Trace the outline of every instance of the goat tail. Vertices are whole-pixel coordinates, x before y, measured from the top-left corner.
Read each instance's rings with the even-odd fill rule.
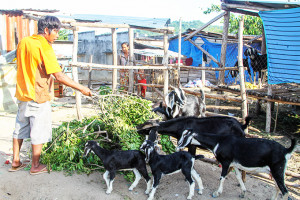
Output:
[[[205,158],[204,157],[204,155],[196,155],[192,157],[196,158],[194,159],[196,160]]]
[[[298,141],[294,138],[292,138],[291,141],[291,146],[288,148],[286,148],[286,153],[288,154],[292,152],[293,152],[294,148],[295,149],[297,142]]]
[[[247,116],[245,119],[245,124],[242,125],[242,129],[244,130],[248,127],[250,122],[252,118],[252,117]]]
[[[205,102],[205,94],[203,89],[202,88],[200,89],[201,97],[202,102]]]

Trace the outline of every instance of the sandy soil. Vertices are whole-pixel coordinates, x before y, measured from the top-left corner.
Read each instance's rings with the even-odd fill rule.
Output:
[[[123,199],[127,200],[131,199],[138,200],[147,199],[147,195],[143,194],[146,187],[145,181],[141,180],[137,187],[132,191],[127,191],[131,183],[125,180],[122,175],[118,174],[113,184],[114,189],[110,195],[105,194],[106,187],[105,183],[100,172],[95,172],[88,176],[84,174],[75,174],[71,176],[67,176],[62,172],[54,172],[34,176],[30,175],[28,169],[21,170],[17,172],[7,172],[11,164],[5,164],[5,161],[11,161],[12,157],[12,135],[16,113],[0,113],[0,125],[1,129],[0,140],[0,199],[19,200],[19,199],[34,200],[39,199],[44,200],[49,199],[53,200],[70,199],[78,200],[83,199],[87,200],[92,199],[103,199],[114,200]],[[181,200],[186,199],[188,192],[188,184],[186,183],[182,174],[178,173],[173,175],[163,177],[155,195],[155,199],[176,200]],[[195,168],[201,176],[204,186],[204,190],[202,195],[198,195],[196,190],[194,199],[215,199],[210,196],[218,186],[221,169],[217,166],[199,161],[195,161]],[[247,191],[245,199],[258,200],[270,199],[274,190],[274,185],[247,175],[246,184]],[[62,121],[69,121],[76,118],[76,111],[73,98],[55,99],[52,113],[53,121],[53,126],[59,126]],[[223,193],[218,199],[227,199],[225,200],[239,199],[240,188],[234,175],[234,173],[230,173],[225,181]],[[30,147],[30,142],[26,140],[21,151],[21,156],[23,161],[29,161]],[[82,110],[85,117],[96,112],[89,104],[84,104]],[[290,197],[293,199],[300,199],[300,190],[290,189]],[[299,184],[299,180],[286,177],[286,180]]]

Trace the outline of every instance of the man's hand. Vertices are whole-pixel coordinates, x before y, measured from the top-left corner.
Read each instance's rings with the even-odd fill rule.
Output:
[[[90,96],[92,96],[92,92],[91,91],[89,88],[83,86],[83,87],[80,91],[83,95]]]

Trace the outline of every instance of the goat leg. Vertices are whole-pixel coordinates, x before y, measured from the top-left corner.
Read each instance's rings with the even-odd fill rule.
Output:
[[[139,172],[135,167],[133,170],[133,171],[135,175],[135,180],[129,188],[129,191],[131,191],[136,187],[138,183],[141,178],[141,176]]]
[[[241,187],[242,192],[239,196],[240,198],[244,198],[245,196],[246,188],[242,179],[241,173],[240,172],[238,168],[236,167],[234,167],[235,171],[235,174],[238,181]]]

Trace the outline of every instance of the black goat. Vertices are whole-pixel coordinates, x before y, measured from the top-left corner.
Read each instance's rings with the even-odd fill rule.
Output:
[[[149,139],[153,141],[157,138],[157,133],[174,137],[178,140],[181,138],[183,131],[188,129],[192,129],[196,132],[203,133],[210,132],[218,135],[227,134],[235,135],[239,137],[245,137],[244,129],[246,129],[249,124],[251,118],[249,117],[246,118],[246,123],[243,125],[234,118],[230,117],[220,116],[216,116],[212,117],[206,117],[202,118],[192,117],[182,117],[162,122],[156,123],[158,122],[146,122],[143,126],[143,124],[138,126],[138,133],[144,135],[149,135]],[[194,156],[197,148],[193,145],[189,145],[189,152]],[[154,124],[151,127],[150,123]]]
[[[261,71],[267,69],[267,54],[261,55],[258,54],[258,50],[255,49],[251,47],[247,49],[246,50],[244,53],[245,56],[249,56],[251,61],[251,65],[253,69],[254,73],[257,72],[259,72],[259,78],[261,78]]]
[[[246,67],[249,74],[250,76],[251,74],[250,68],[249,66],[248,59],[243,59],[243,66]],[[236,78],[239,73],[239,70],[230,70],[230,75],[231,73],[232,78]],[[237,60],[234,66],[235,67],[238,69],[239,69],[238,62]]]
[[[184,90],[180,88],[176,88],[170,92],[165,98],[165,100],[166,106],[163,106],[160,102],[160,106],[151,110],[163,118],[164,121],[167,120],[183,116],[197,116],[205,117],[206,106],[205,103],[205,95],[203,89],[199,90],[201,91],[201,97],[197,97],[192,95],[187,95],[186,97]]]
[[[274,141],[260,138],[247,138],[237,137],[233,135],[220,135],[194,132],[193,130],[185,130],[182,136],[178,143],[178,149],[183,148],[189,144],[200,144],[210,150],[215,154],[216,158],[222,165],[222,169],[219,189],[213,193],[213,197],[217,197],[223,192],[223,184],[229,169],[231,166],[235,168],[236,175],[242,190],[240,197],[244,198],[246,189],[241,177],[239,170],[262,172],[271,173],[274,179],[277,184],[276,191],[272,199],[277,199],[279,188],[283,195],[284,199],[288,199],[288,191],[285,185],[284,180],[285,171],[287,163],[296,145],[296,140],[292,138],[292,143],[290,147],[286,148]]]
[[[147,183],[147,188],[145,194],[149,194],[151,187],[151,179],[148,174],[145,159],[145,155],[141,152],[137,150],[119,151],[112,151],[101,148],[97,142],[93,141],[88,141],[85,146],[84,152],[84,156],[87,156],[91,150],[102,160],[104,167],[107,171],[102,175],[106,183],[107,187],[106,194],[110,194],[113,189],[112,183],[113,183],[116,173],[119,170],[132,169],[135,175],[135,180],[129,188],[129,190],[133,190],[136,187],[141,177],[140,173],[145,179]]]
[[[146,156],[146,162],[148,162],[151,168],[152,173],[154,178],[151,192],[150,192],[148,200],[152,200],[160,181],[161,177],[166,174],[172,174],[181,171],[189,183],[189,194],[187,199],[192,199],[192,196],[194,196],[195,182],[194,184],[193,178],[195,179],[199,187],[199,194],[202,194],[203,188],[202,180],[199,175],[195,170],[193,166],[195,159],[200,159],[205,156],[200,155],[196,156],[192,156],[190,153],[182,151],[167,155],[159,155],[155,149],[157,147],[155,143],[151,141],[147,140],[141,145],[141,150],[145,152]]]

